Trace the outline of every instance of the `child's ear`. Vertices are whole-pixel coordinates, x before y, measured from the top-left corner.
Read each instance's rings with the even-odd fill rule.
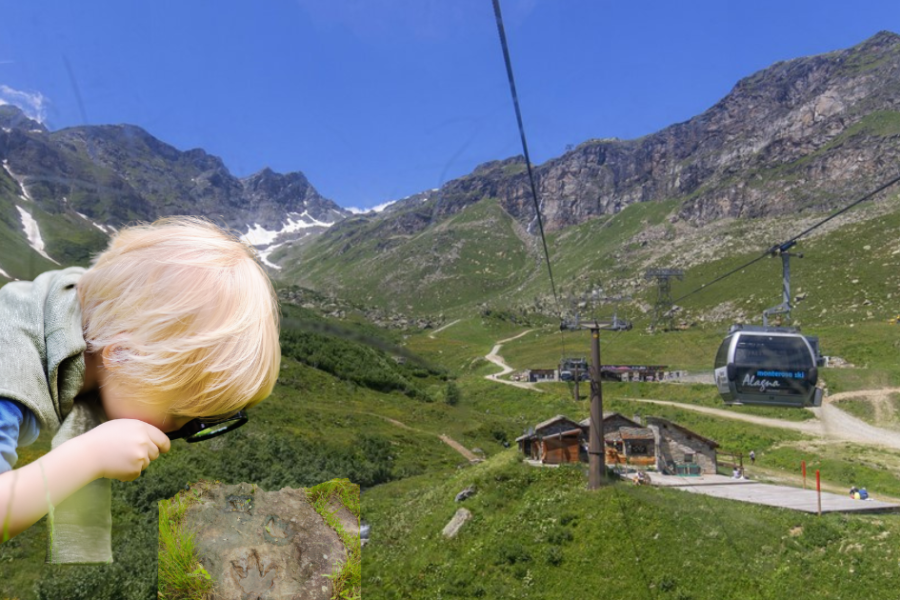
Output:
[[[102,349],[101,354],[103,363],[103,367],[107,370],[115,369],[123,363],[126,355],[126,351],[123,345],[119,342],[113,342]]]

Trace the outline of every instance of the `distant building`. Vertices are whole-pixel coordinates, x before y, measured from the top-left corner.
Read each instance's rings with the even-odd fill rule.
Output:
[[[667,367],[666,365],[601,365],[601,379],[612,381],[660,381],[664,379]]]
[[[604,442],[606,462],[609,466],[620,465],[641,468],[654,468],[663,473],[682,475],[715,474],[717,466],[717,443],[673,422],[657,417],[648,417],[646,426],[617,413],[606,413],[603,418]],[[587,462],[587,456],[590,423],[588,418],[578,423],[563,415],[558,415],[535,426],[516,440],[522,453],[526,458],[548,464]]]
[[[717,470],[717,450],[719,444],[671,421],[657,417],[647,417],[648,427],[655,431],[657,447],[656,455],[657,461],[657,469],[661,472],[676,475],[688,475],[715,474]]]
[[[557,464],[581,461],[582,445],[584,438],[584,430],[578,423],[562,415],[558,415],[536,425],[530,431],[516,439],[520,450],[527,458],[547,464]]]
[[[528,371],[528,381],[533,382],[538,382],[557,381],[557,371],[553,369],[532,369]]]

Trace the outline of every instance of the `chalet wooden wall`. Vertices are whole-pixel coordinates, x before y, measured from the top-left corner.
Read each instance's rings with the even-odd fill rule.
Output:
[[[542,440],[544,451],[544,463],[549,464],[575,463],[579,462],[579,435],[565,436],[561,438],[552,438]]]

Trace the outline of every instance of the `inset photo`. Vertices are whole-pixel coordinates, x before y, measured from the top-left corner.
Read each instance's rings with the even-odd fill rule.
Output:
[[[214,481],[201,481],[190,485],[172,498],[159,501],[158,598],[165,600],[317,600],[361,598],[360,529],[360,487],[346,479],[335,479],[310,488],[285,488],[268,492],[251,482],[229,485]]]

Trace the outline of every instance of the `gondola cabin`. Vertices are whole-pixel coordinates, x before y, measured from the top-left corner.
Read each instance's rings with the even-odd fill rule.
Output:
[[[726,404],[738,404],[795,407],[821,406],[822,390],[816,387],[817,379],[816,355],[807,338],[794,328],[761,327],[734,325],[720,346],[715,359],[715,379],[718,390]]]

